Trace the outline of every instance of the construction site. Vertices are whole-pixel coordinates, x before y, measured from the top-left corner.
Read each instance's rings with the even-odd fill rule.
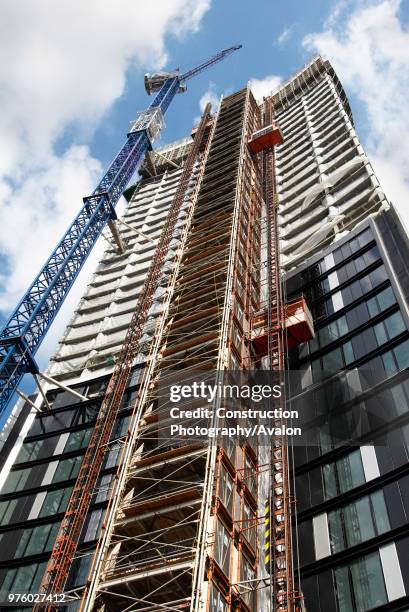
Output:
[[[0,500],[0,609],[55,611],[319,612],[409,609],[407,556],[409,503],[408,470],[409,437],[405,409],[396,414],[396,456],[388,459],[366,432],[353,448],[322,439],[317,448],[297,449],[286,435],[179,439],[168,435],[169,405],[164,388],[199,378],[221,384],[237,374],[269,372],[282,392],[274,404],[278,414],[334,378],[369,402],[373,390],[359,383],[361,366],[374,363],[385,375],[379,383],[386,394],[408,397],[403,376],[409,364],[407,235],[381,188],[356,134],[347,97],[330,63],[317,56],[269,96],[256,100],[249,86],[222,98],[217,108],[208,105],[185,139],[160,148],[153,145],[164,126],[163,115],[177,92],[185,95],[185,81],[240,49],[228,48],[187,73],[171,72],[145,76],[145,91],[157,97],[132,125],[125,144],[93,194],[84,198],[83,208],[1,332],[1,413],[4,424]],[[36,366],[35,353],[95,241],[101,233],[109,244],[44,373]],[[38,390],[28,397],[19,386],[26,373],[33,375]],[[200,398],[183,399],[183,410],[210,408]],[[209,419],[214,427],[223,400],[216,396]],[[123,194],[128,202],[121,220],[113,207]],[[300,373],[299,389],[287,384],[290,369]],[[278,429],[285,422],[281,416],[270,423]],[[373,533],[362,524],[373,519]],[[180,421],[194,426],[194,418]]]

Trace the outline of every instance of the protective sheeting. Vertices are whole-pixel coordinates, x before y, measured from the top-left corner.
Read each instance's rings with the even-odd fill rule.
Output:
[[[127,239],[127,253],[120,256],[114,248],[107,249],[68,328],[50,367],[50,374],[68,380],[102,375],[111,371],[121,347],[134,311],[137,300],[145,279],[155,247],[151,242],[131,230],[119,226],[121,235]],[[134,193],[124,217],[126,222],[156,240],[160,236],[178,181],[180,170],[166,174],[159,180],[141,187]],[[142,341],[147,345],[153,336],[156,324],[156,318],[163,308],[164,287],[159,287],[154,296],[154,300],[144,329]],[[182,211],[163,270],[164,274],[169,273],[172,267],[171,263],[176,254],[180,235],[186,216],[186,211]],[[137,358],[138,363],[146,359],[146,355],[143,351]]]
[[[278,182],[280,241],[283,265],[288,268],[318,250],[347,228],[351,229],[364,216],[376,212],[385,200],[383,194],[374,178],[372,169],[360,145],[350,118],[344,108],[337,90],[329,80],[320,91],[314,89],[314,95],[303,95],[298,105],[282,112],[277,116],[279,125],[284,124],[284,144],[276,150],[277,178]],[[311,136],[311,141],[306,143],[305,133],[306,125]],[[311,174],[316,166],[318,174]],[[290,180],[284,180],[290,174]]]
[[[332,233],[335,226],[343,220],[343,215],[336,216],[336,218],[329,222],[324,223],[315,229],[308,239],[303,242],[297,247],[292,249],[290,256],[285,257],[285,264],[289,265],[298,261],[303,257],[305,257],[309,254],[327,238]]]
[[[292,223],[288,223],[283,227],[280,228],[280,236],[284,239],[293,232],[300,232],[304,225],[305,226],[310,227],[314,222],[317,217],[321,217],[328,209],[326,202],[321,202],[315,204],[309,215],[297,220]]]

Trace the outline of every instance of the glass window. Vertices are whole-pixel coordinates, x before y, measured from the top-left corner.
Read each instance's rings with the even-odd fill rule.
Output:
[[[379,553],[378,551],[359,559],[347,566],[343,566],[335,570],[336,591],[340,612],[362,612],[379,606],[384,604],[388,601]]]
[[[360,450],[357,450],[336,461],[340,492],[343,493],[364,483],[365,479]]]
[[[110,439],[113,440],[120,438],[126,434],[130,420],[130,416],[127,416],[117,419],[113,428],[112,433]]]
[[[370,316],[373,317],[380,313],[380,309],[376,297],[374,297],[366,301]]]
[[[91,512],[88,524],[84,538],[84,542],[92,541],[98,537],[99,529],[102,517],[103,512],[102,508]]]
[[[393,304],[396,303],[396,299],[393,290],[391,286],[389,286],[378,294],[376,297],[380,310],[384,310]]]
[[[324,347],[328,344],[347,334],[351,330],[357,327],[358,317],[362,317],[362,312],[363,306],[359,305],[348,312],[347,316],[340,317],[319,330],[314,339],[310,341],[310,351],[318,350],[319,347]],[[376,296],[366,301],[366,303],[370,316],[375,316],[388,307],[396,302],[392,289],[389,287]],[[378,345],[386,342],[387,338],[385,329],[383,323],[379,323],[375,328],[375,333],[378,339]],[[403,322],[400,317],[398,324],[393,320],[391,323],[391,328],[393,323],[402,331],[405,329]],[[395,331],[393,335],[397,335],[401,331]],[[347,317],[349,321],[348,325]]]
[[[373,287],[374,287],[380,284],[388,279],[388,277],[385,269],[383,265],[381,265],[381,266],[372,271],[368,276],[369,279],[372,286]]]
[[[23,531],[22,531],[20,539],[14,556],[16,558],[20,558],[24,556],[27,545],[31,537],[33,529],[27,529]]]
[[[371,516],[371,509],[368,497],[363,497],[354,503],[346,505],[343,511],[345,527],[346,541],[347,546],[354,546],[354,545],[374,537],[375,533],[375,529],[373,524],[373,520]]]
[[[362,286],[360,280],[357,280],[343,290],[343,296],[345,296],[346,303],[349,303],[362,297],[362,296],[365,291]]]
[[[409,341],[407,339],[396,347],[393,350],[399,369],[402,370],[409,366]]]
[[[248,502],[247,502],[245,498],[243,499],[242,514],[242,523],[244,531],[244,535],[255,550],[256,548],[257,526],[257,519],[255,514]]]
[[[338,320],[337,318],[338,332],[339,336],[342,336],[348,333],[348,326],[347,321],[345,316],[341,316]]]
[[[242,342],[242,335],[233,321],[231,332],[231,334],[232,340],[237,350],[240,351]]]
[[[88,576],[92,559],[92,555],[88,553],[88,555],[77,558],[74,560],[70,574],[67,586],[69,588],[76,586],[84,585],[87,581]],[[75,607],[73,611],[68,607],[66,607],[67,612],[76,612]]]
[[[47,543],[51,528],[51,525],[42,525],[32,529],[31,532],[31,537],[30,537],[24,552],[23,554],[27,555],[42,553],[46,548]],[[17,553],[17,556],[22,556],[23,555]]]
[[[339,370],[344,366],[343,362],[342,353],[340,348],[336,348],[327,354],[323,356],[322,360],[323,366],[323,370],[330,372],[335,372]]]
[[[362,256],[366,266],[369,266],[379,259],[380,259],[380,254],[378,248],[375,246],[369,250],[362,254],[364,255]]]
[[[119,456],[121,446],[117,443],[115,445],[111,445],[111,447],[109,451],[105,456],[104,465],[104,469],[108,469],[114,467],[117,463]]]
[[[23,444],[18,455],[16,459],[16,463],[29,461],[37,459],[41,449],[43,441],[39,441],[33,442],[28,442]]]
[[[349,341],[342,345],[346,366],[347,365],[348,365],[354,361],[355,357],[352,344],[350,341]]]
[[[234,484],[232,478],[222,464],[219,485],[219,496],[225,507],[229,512],[231,516],[233,515],[234,493]]]
[[[98,414],[100,406],[98,402],[97,404],[91,404],[86,406],[82,406],[76,410],[73,422],[74,425],[78,425],[88,423],[96,418]]]
[[[352,586],[355,597],[357,611],[364,611],[384,604],[388,602],[379,553],[375,552],[351,564],[350,569],[352,580]]]
[[[356,237],[349,241],[348,243],[350,246],[352,253],[355,253],[360,247],[359,248],[358,238]]]
[[[401,429],[402,436],[404,445],[406,449],[406,452],[409,458],[409,424],[405,424]]]
[[[43,503],[39,516],[41,517],[56,514],[60,512],[65,512],[72,489],[71,487],[64,489],[60,489],[53,491],[48,492]]]
[[[402,384],[398,384],[390,389],[390,395],[388,394],[386,395],[387,401],[391,401],[393,405],[395,410],[395,415],[393,416],[398,416],[403,414],[408,411],[408,401],[405,394],[404,387]]]
[[[396,372],[397,368],[392,351],[388,351],[381,356],[384,368],[387,375],[390,375]]]
[[[97,488],[98,492],[96,496],[95,502],[99,502],[106,501],[109,497],[111,489],[111,485],[115,475],[108,474],[101,477]]]
[[[214,552],[216,561],[227,577],[229,576],[230,560],[230,554],[232,539],[226,527],[219,521],[217,521],[216,531],[215,538],[215,548]]]
[[[10,520],[18,501],[17,499],[14,499],[6,501],[0,502],[0,525],[4,525],[8,524]]]
[[[32,468],[28,468],[20,470],[14,470],[10,472],[1,490],[1,494],[10,493],[22,490],[29,487],[29,479]]]
[[[15,558],[19,558],[30,555],[39,554],[52,549],[59,527],[59,523],[54,523],[52,524],[41,525],[31,529],[27,529],[23,531],[15,554]]]
[[[336,477],[336,467],[335,463],[331,463],[324,465],[322,469],[326,498],[329,499],[336,496],[338,493],[338,489]]]
[[[351,256],[351,246],[349,242],[348,242],[340,248],[341,250],[343,259],[346,259]]]
[[[66,444],[64,448],[64,452],[76,451],[87,446],[89,440],[91,435],[91,429],[84,430],[71,432],[67,440]]]
[[[53,483],[75,478],[78,474],[83,457],[79,455],[78,457],[70,458],[63,460],[59,461],[52,481]]]
[[[311,362],[311,366],[312,378],[314,382],[317,382],[321,380],[322,376],[321,364],[321,360],[319,359],[313,359]]]
[[[244,317],[244,312],[241,306],[237,300],[235,303],[235,311],[236,317],[240,325],[243,327]]]
[[[230,368],[233,370],[239,370],[240,368],[240,364],[238,360],[233,353],[234,352],[231,352],[230,357]]]
[[[324,481],[326,498],[329,499],[352,489],[364,483],[365,479],[360,450],[356,450],[334,462],[324,465],[322,469]]]
[[[64,411],[45,416],[46,415],[41,415],[37,416],[30,430],[30,435],[35,435],[45,433],[50,433],[51,431],[64,430],[71,425],[72,419],[75,413],[75,410],[64,410]]]
[[[209,612],[227,612],[227,603],[222,595],[213,584],[211,586],[209,606]]]
[[[378,346],[380,346],[388,341],[386,330],[383,322],[380,322],[374,326],[374,330]]]
[[[32,564],[25,566],[8,570],[6,574],[1,588],[3,592],[12,592],[21,593],[34,592],[38,591],[38,588],[46,567],[46,562],[39,564]]]
[[[328,520],[330,535],[331,549],[333,553],[336,553],[379,535],[389,530],[390,526],[383,490],[379,490],[373,494],[359,499],[341,508],[334,510],[328,514]]]
[[[377,534],[381,534],[387,532],[391,528],[383,490],[379,490],[374,493],[370,496],[372,507],[373,516],[376,528]]]
[[[241,573],[240,580],[245,584],[249,585],[253,584],[256,577],[256,573],[250,563],[245,556],[241,553]],[[242,598],[248,607],[249,610],[256,610],[257,600],[257,593],[256,589],[252,588],[243,589],[243,593]]]
[[[328,324],[327,327],[320,331],[326,331],[326,337],[325,339],[328,343],[337,339],[338,339],[339,335],[338,330],[337,321]]]
[[[309,341],[309,346],[310,352],[313,352],[319,349],[318,334],[318,332],[313,339]]]
[[[384,322],[388,336],[390,339],[395,337],[401,333],[406,329],[401,313],[398,311],[386,318]]]
[[[350,585],[349,568],[347,567],[340,567],[335,570],[336,591],[339,607],[339,612],[353,612],[355,609],[353,603],[351,589]]]
[[[357,240],[359,245],[359,248],[362,248],[367,244],[373,240],[373,236],[372,232],[370,228],[368,228],[365,230],[356,237]]]

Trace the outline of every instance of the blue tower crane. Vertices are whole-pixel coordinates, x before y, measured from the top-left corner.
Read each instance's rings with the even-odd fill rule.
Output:
[[[223,50],[184,74],[176,71],[145,76],[145,87],[148,94],[158,92],[147,110],[141,112],[133,124],[126,141],[92,194],[83,198],[83,205],[78,214],[0,332],[0,430],[2,429],[11,411],[11,401],[18,386],[25,374],[39,372],[34,356],[100,234],[108,220],[116,219],[115,206],[133,175],[156,139],[164,125],[163,117],[175,95],[186,90],[186,81],[242,47],[238,45]]]

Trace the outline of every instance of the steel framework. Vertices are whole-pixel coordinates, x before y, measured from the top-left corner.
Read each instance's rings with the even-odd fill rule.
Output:
[[[41,592],[47,595],[63,592],[93,494],[118,411],[120,407],[127,381],[137,352],[144,327],[153,299],[153,295],[158,287],[163,274],[163,268],[192,174],[193,167],[198,157],[209,120],[210,105],[208,103],[195,137],[191,151],[185,163],[169,213],[129,326],[123,346],[112,375],[77,478],[40,588]],[[34,610],[54,610],[53,604],[37,604]]]
[[[271,458],[270,462],[271,476],[270,498],[267,510],[269,518],[268,530],[269,546],[269,554],[266,559],[272,578],[271,598],[272,610],[276,612],[296,612],[299,608],[294,588],[292,537],[288,451],[288,439],[284,436],[274,436],[271,442]],[[267,328],[268,332],[267,345],[269,370],[277,372],[280,380],[282,392],[280,400],[281,408],[285,408],[285,389],[284,378],[286,342],[285,335],[286,310],[282,288],[277,214],[278,210],[278,200],[276,192],[274,160],[274,148],[270,144],[262,151],[263,175],[263,194],[266,208],[267,284]],[[263,115],[264,127],[273,125],[271,98],[265,98]],[[272,424],[279,429],[283,424],[280,419]]]
[[[185,90],[181,86],[188,80],[241,47],[235,46],[224,50],[184,74],[177,71],[165,75],[152,90],[159,92],[147,110],[140,113],[127,136],[126,141],[92,194],[84,198],[84,204],[77,216],[7,321],[0,334],[0,428],[4,425],[10,413],[9,404],[21,380],[26,373],[38,371],[34,357],[36,352],[96,241],[108,220],[116,218],[115,207],[130,179],[138,168],[146,153],[152,149],[152,142],[158,136],[163,125],[163,117],[176,93]]]
[[[267,358],[263,365],[281,376],[285,366],[286,309],[281,284],[273,145],[278,143],[272,120],[271,99],[266,99],[262,113],[248,88],[223,100],[216,119],[209,122],[208,107],[195,134],[192,150],[184,164],[176,193],[95,425],[40,589],[46,596],[64,592],[116,418],[155,293],[164,278],[164,266],[200,151],[200,168],[190,195],[189,210],[180,244],[172,260],[164,308],[157,322],[128,432],[121,441],[122,451],[102,530],[86,586],[72,590],[74,598],[82,597],[81,611],[135,609],[156,612],[161,609],[198,612],[214,609],[217,597],[227,609],[248,612],[264,609],[274,612],[299,612],[300,608],[294,586],[291,528],[291,508],[287,440],[276,436],[268,446],[267,457],[258,439],[240,439],[231,446],[229,439],[179,442],[166,434],[168,408],[159,402],[159,384],[189,376],[199,369],[223,383],[229,369],[243,369],[261,360],[251,349],[253,314],[260,309],[261,230],[263,205],[265,212]],[[35,610],[55,611],[54,603],[38,604]],[[161,124],[161,115],[154,111],[147,120]],[[150,88],[163,87],[157,74]],[[213,406],[215,415],[222,399],[217,398]],[[262,148],[256,147],[258,138],[264,139]],[[262,538],[264,518],[269,519]],[[267,560],[262,557],[261,550],[268,550]]]
[[[103,533],[89,578],[90,585],[82,607],[83,611],[133,609],[155,612],[161,609],[203,611],[211,607],[210,600],[217,592],[244,611],[255,610],[251,607],[258,590],[247,585],[258,563],[258,545],[257,530],[261,517],[257,517],[257,457],[249,442],[231,450],[229,445],[192,440],[178,441],[166,434],[166,404],[157,401],[161,393],[159,386],[173,379],[188,376],[196,368],[223,376],[230,363],[236,299],[243,300],[249,310],[253,267],[251,248],[246,256],[245,269],[241,270],[239,260],[250,214],[251,226],[257,232],[260,203],[255,195],[249,208],[245,195],[255,177],[255,166],[247,147],[247,138],[257,127],[258,108],[248,89],[223,100],[214,128],[200,189],[177,276],[164,336],[154,335],[161,346],[159,354],[150,353],[131,429],[132,433],[123,448],[123,456],[112,495]],[[220,539],[228,529],[230,548],[226,551],[220,549]],[[233,497],[225,496],[224,476],[233,482]],[[233,544],[236,537],[240,541],[240,555]],[[230,575],[230,564],[234,564],[234,573]],[[242,330],[242,349],[245,344]]]

